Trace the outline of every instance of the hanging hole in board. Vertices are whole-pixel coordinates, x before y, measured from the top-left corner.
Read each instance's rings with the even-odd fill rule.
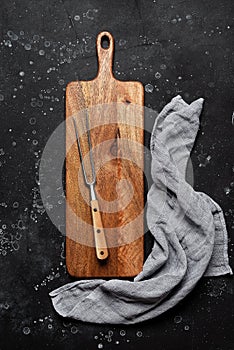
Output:
[[[101,47],[104,49],[108,49],[110,45],[110,40],[108,36],[107,35],[103,35],[101,39]]]

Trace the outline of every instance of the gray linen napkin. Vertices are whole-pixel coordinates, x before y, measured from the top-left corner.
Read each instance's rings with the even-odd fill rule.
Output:
[[[117,279],[105,280],[101,279],[89,280],[81,280],[67,284],[49,293],[55,310],[62,316],[93,323],[126,324],[132,324],[153,318],[171,308],[187,295],[191,291],[202,276],[215,276],[227,274],[232,274],[228,259],[227,248],[227,233],[223,214],[221,208],[210,197],[203,193],[195,191],[185,179],[185,173],[188,160],[199,126],[199,117],[202,109],[203,99],[198,99],[189,105],[178,95],[171,100],[163,109],[156,119],[151,138],[152,174],[153,184],[148,193],[147,208],[147,222],[154,239],[153,249],[144,264],[142,272],[132,281]]]

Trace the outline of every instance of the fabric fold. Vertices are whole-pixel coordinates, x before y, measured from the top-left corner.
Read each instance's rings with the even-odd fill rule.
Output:
[[[188,105],[179,94],[170,101],[156,118],[152,133],[150,147],[152,156],[151,171],[153,182],[147,196],[147,223],[154,240],[152,251],[146,260],[140,274],[135,277],[134,281],[115,279],[108,280],[98,279],[72,282],[49,293],[55,310],[64,317],[68,317],[87,322],[117,324],[130,324],[144,321],[157,316],[171,308],[181,300],[191,291],[202,276],[215,276],[227,274],[233,274],[228,260],[228,240],[224,217],[220,206],[216,203],[206,194],[195,191],[185,178],[186,170],[190,155],[199,127],[199,117],[202,110],[204,100],[200,98]]]

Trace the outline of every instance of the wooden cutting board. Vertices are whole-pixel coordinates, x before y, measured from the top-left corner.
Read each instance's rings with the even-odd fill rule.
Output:
[[[144,115],[143,111],[144,99],[144,91],[143,86],[140,82],[130,81],[120,81],[113,77],[112,67],[114,48],[114,40],[110,32],[102,32],[97,36],[98,73],[96,78],[90,81],[75,81],[68,84],[66,90],[66,264],[69,274],[75,277],[132,277],[136,275],[142,270],[144,254],[143,236],[144,232],[144,178],[143,174],[144,160]],[[99,203],[109,254],[108,258],[103,261],[98,260],[96,256],[90,207],[90,199],[89,188],[85,185],[72,120],[72,116],[77,120],[83,154],[87,155],[88,150],[87,135],[83,132],[85,128],[84,117],[87,109],[90,127],[90,133],[97,179],[95,188]],[[87,167],[89,171],[89,162],[87,157]],[[104,47],[106,41],[108,48]]]

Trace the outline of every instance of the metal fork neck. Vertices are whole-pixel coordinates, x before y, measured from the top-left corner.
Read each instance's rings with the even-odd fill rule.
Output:
[[[89,184],[90,188],[91,201],[92,200],[96,200],[96,198],[97,200],[95,191],[94,186],[94,182],[93,184]]]

